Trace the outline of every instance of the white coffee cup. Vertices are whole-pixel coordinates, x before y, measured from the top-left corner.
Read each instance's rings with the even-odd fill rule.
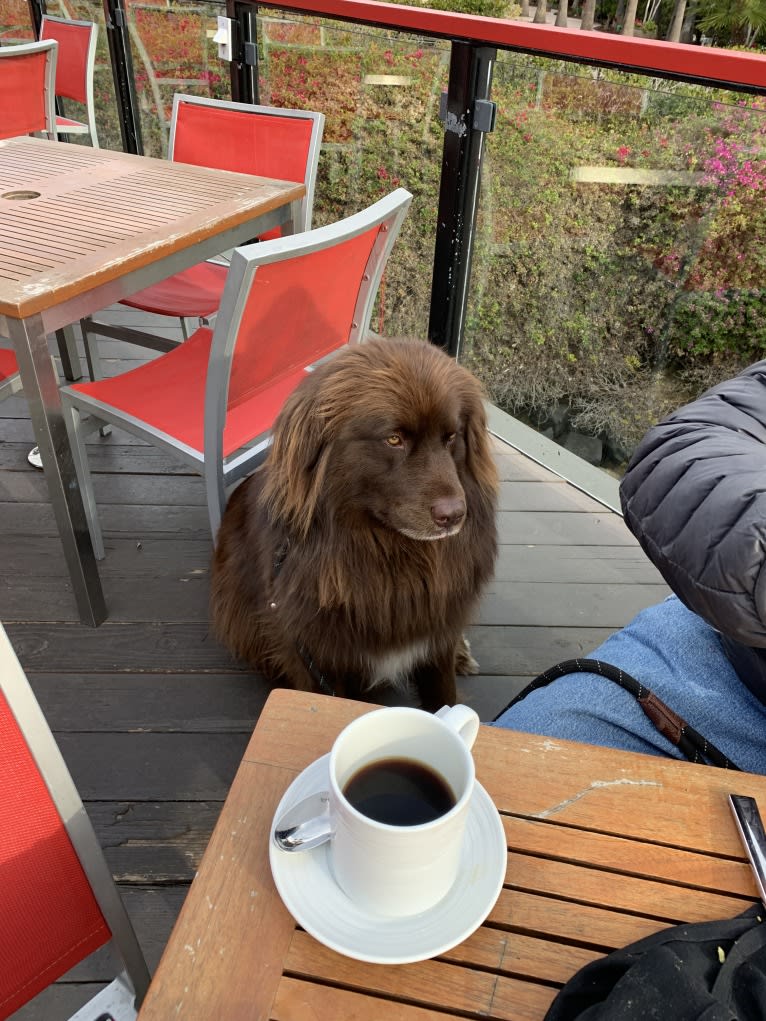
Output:
[[[435,714],[407,707],[382,708],[358,718],[341,731],[332,748],[329,761],[330,862],[336,881],[349,898],[364,911],[390,916],[411,916],[435,906],[447,893],[457,878],[468,811],[475,784],[475,770],[471,750],[479,729],[479,716],[466,705],[442,708]],[[411,761],[435,773],[450,790],[455,803],[430,821],[413,825],[400,825],[374,820],[350,803],[344,791],[350,780],[368,765],[390,759]]]

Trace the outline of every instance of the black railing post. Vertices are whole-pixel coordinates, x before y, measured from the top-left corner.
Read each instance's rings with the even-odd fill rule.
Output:
[[[231,63],[231,84],[232,100],[240,102],[257,104],[259,100],[257,22],[257,13],[258,9],[256,5],[238,0],[227,0],[227,16],[232,20],[234,28],[233,56]]]
[[[105,23],[121,131],[123,151],[143,155],[143,148],[138,105],[137,101],[128,27],[127,16],[121,0],[103,0]]]
[[[39,39],[40,35],[42,15],[46,13],[44,0],[27,0],[27,4],[34,33],[36,39]]]
[[[495,109],[489,99],[496,48],[452,41],[448,91],[442,98],[442,120],[445,128],[434,258],[429,324],[429,339],[455,357],[459,355],[463,334],[474,235],[478,205],[484,134],[493,129]]]

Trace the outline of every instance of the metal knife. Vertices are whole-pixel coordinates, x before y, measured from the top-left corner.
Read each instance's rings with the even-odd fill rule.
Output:
[[[729,794],[728,798],[743,845],[748,855],[760,894],[762,903],[766,906],[766,834],[756,801],[752,797],[734,794]]]

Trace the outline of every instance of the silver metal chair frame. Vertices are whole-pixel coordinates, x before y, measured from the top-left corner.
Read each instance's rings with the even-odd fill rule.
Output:
[[[29,43],[17,44],[0,48],[0,60],[12,60],[21,56],[47,50],[44,91],[46,128],[44,133],[49,139],[57,140],[55,101],[55,79],[58,44],[55,40],[45,40]],[[41,134],[40,131],[33,134]]]
[[[73,1015],[70,1021],[86,1021],[108,1011],[118,1021],[135,1018],[150,981],[150,975],[141,949],[97,837],[50,728],[4,629],[0,623],[0,687],[61,818],[112,936],[107,946],[113,949],[120,963],[120,972],[116,979]]]
[[[176,93],[173,100],[169,141],[168,158],[173,161],[174,157],[179,110],[184,105],[207,106],[222,110],[226,109],[284,119],[306,120],[313,122],[304,182],[306,193],[300,203],[296,203],[298,212],[293,221],[292,232],[299,233],[311,229],[317,169],[325,120],[324,114],[317,112],[225,101]],[[168,351],[184,341],[171,339],[128,327],[109,325],[87,316],[81,321],[81,325],[91,378],[97,378],[98,370],[97,353],[91,354],[90,335],[97,335],[125,341],[159,351]],[[209,261],[228,261],[230,252]],[[188,339],[185,324],[182,318],[181,323],[183,339]]]
[[[59,135],[90,134],[92,148],[99,148],[95,118],[94,81],[95,61],[97,44],[98,26],[97,22],[75,20],[43,14],[41,25],[41,38],[44,38],[45,22],[66,24],[90,29],[90,36],[87,55],[85,72],[86,78],[86,95],[87,123],[77,122],[57,129]]]
[[[374,302],[385,266],[412,199],[411,193],[398,189],[368,208],[339,222],[310,231],[234,249],[213,336],[207,371],[204,417],[204,453],[190,448],[172,437],[97,399],[66,386],[60,390],[71,442],[77,476],[82,492],[96,557],[103,558],[104,549],[87,461],[81,413],[88,412],[100,420],[124,428],[150,443],[180,457],[204,476],[211,533],[215,539],[225,505],[227,488],[255,468],[263,460],[270,444],[270,431],[252,438],[250,444],[223,460],[223,441],[231,369],[242,317],[259,267],[332,247],[377,227],[381,227],[361,279],[347,344],[360,343],[367,337]],[[304,366],[308,373],[317,363]]]

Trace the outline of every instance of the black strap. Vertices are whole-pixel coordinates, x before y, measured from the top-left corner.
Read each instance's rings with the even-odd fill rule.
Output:
[[[582,672],[594,673],[614,682],[634,696],[646,715],[658,730],[691,762],[706,764],[739,771],[739,767],[677,714],[643,684],[621,669],[603,661],[592,659],[574,659],[559,663],[542,673],[527,685],[495,718],[496,719],[532,692],[566,675]]]

